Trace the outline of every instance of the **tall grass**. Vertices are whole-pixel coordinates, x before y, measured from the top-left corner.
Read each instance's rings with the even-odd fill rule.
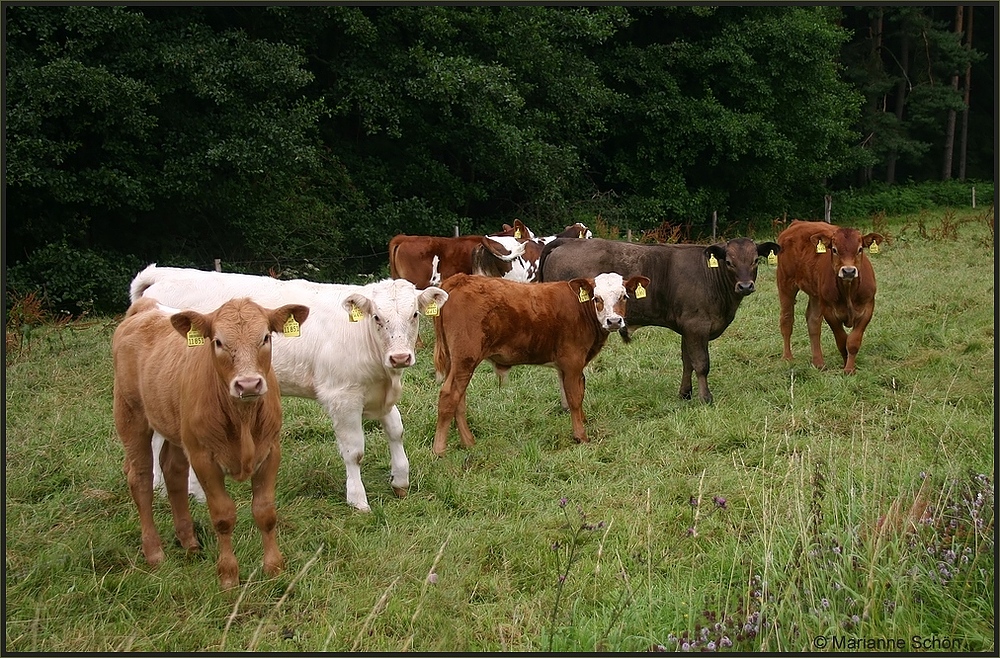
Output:
[[[229,483],[239,511],[234,543],[241,566],[241,588],[218,592],[214,570],[216,542],[204,505],[193,507],[202,553],[190,556],[168,541],[166,563],[152,571],[142,559],[137,515],[127,488],[111,414],[112,375],[109,346],[114,319],[35,327],[8,357],[6,373],[5,647],[7,651],[681,651],[795,651],[869,648],[994,651],[994,258],[992,212],[952,212],[872,219],[891,238],[874,260],[879,289],[874,320],[865,335],[855,376],[843,376],[831,333],[824,327],[825,372],[811,368],[801,298],[793,336],[794,363],[782,362],[773,267],[761,263],[758,292],[745,301],[729,330],[711,345],[713,406],[679,400],[679,337],[665,329],[643,328],[627,346],[614,335],[588,370],[585,402],[590,444],[574,445],[551,368],[516,367],[503,390],[485,365],[468,387],[469,418],[478,443],[462,450],[453,430],[445,457],[431,455],[437,396],[430,347],[404,377],[403,412],[412,483],[408,497],[396,500],[389,485],[387,444],[377,425],[367,424],[367,452],[362,470],[373,511],[366,516],[345,502],[343,467],[325,413],[312,401],[284,398],[283,458],[278,483],[279,542],[289,566],[278,578],[262,576],[260,538],[251,519],[249,485]],[[172,538],[168,504],[159,498],[154,507],[161,535]],[[433,329],[425,322],[422,337],[431,346]]]

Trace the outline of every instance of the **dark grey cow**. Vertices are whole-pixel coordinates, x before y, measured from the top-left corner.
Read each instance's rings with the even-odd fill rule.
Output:
[[[602,272],[615,272],[625,277],[643,275],[652,280],[644,298],[629,299],[625,328],[621,333],[623,340],[628,341],[633,330],[643,326],[659,326],[668,328],[680,334],[683,369],[680,391],[681,398],[690,399],[692,391],[692,372],[697,374],[700,400],[710,403],[713,399],[707,381],[710,366],[708,343],[721,335],[733,320],[743,298],[754,292],[758,259],[771,253],[778,254],[780,247],[774,242],[755,243],[751,238],[738,238],[710,246],[689,244],[653,245],[635,244],[594,238],[589,240],[556,240],[546,246],[539,259],[540,281],[568,280],[579,277],[593,277]]]

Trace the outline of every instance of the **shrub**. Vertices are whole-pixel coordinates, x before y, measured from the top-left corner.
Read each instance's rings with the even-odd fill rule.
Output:
[[[39,298],[44,309],[53,314],[79,316],[91,313],[109,315],[121,313],[127,308],[129,283],[141,266],[137,257],[74,247],[64,240],[48,244],[36,251],[24,261],[16,263],[7,270],[8,295],[6,299],[7,311],[10,312],[10,301],[18,296],[33,294]]]

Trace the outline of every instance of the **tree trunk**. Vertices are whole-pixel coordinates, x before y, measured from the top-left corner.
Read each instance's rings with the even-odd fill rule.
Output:
[[[945,138],[942,174],[942,180],[950,180],[952,177],[952,171],[956,117],[956,111],[953,109],[949,109],[947,119]],[[955,27],[955,31],[960,40],[963,32],[963,8],[960,4],[956,9]],[[958,95],[959,79],[959,75],[957,70],[952,74],[951,84],[952,88]]]
[[[901,71],[901,77],[897,84],[894,110],[897,121],[901,125],[909,82],[909,58],[910,44],[909,35],[904,29],[901,39],[899,64]],[[898,150],[893,147],[888,157],[886,173],[886,182],[891,185],[895,183],[895,174],[898,157]]]
[[[959,149],[959,180],[964,181],[966,177],[968,129],[968,124],[970,99],[971,79],[971,60],[967,65],[965,74],[964,85],[964,106],[962,115],[961,130]],[[966,41],[965,45],[966,49],[971,51],[972,34],[973,24],[973,6],[968,6],[968,19],[966,22]]]

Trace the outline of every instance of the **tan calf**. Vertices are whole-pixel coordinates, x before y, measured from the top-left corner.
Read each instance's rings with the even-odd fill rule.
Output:
[[[189,461],[204,489],[219,548],[217,567],[220,586],[225,589],[239,585],[238,565],[231,545],[237,510],[225,487],[226,474],[239,481],[252,480],[252,514],[263,539],[265,572],[272,576],[285,568],[275,537],[274,491],[280,456],[281,409],[278,384],[271,363],[271,332],[282,332],[287,321],[304,322],[310,311],[303,305],[287,305],[272,311],[244,298],[230,300],[211,313],[203,314],[190,310],[167,313],[150,297],[134,302],[113,336],[115,426],[125,449],[124,471],[140,517],[143,554],[150,565],[157,566],[166,558],[152,516],[152,437],[154,430],[166,438],[160,456],[177,539],[189,552],[199,549],[188,504],[187,482]]]

